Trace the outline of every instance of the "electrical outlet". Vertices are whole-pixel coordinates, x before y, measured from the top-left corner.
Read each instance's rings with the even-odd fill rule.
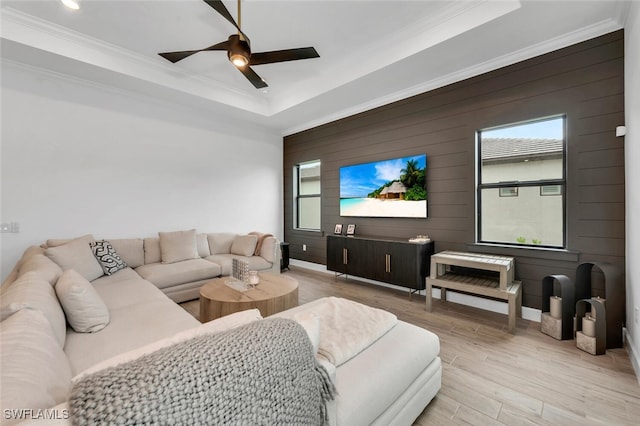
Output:
[[[635,311],[634,309],[635,315],[635,322],[636,324],[640,324],[640,307],[635,307]]]
[[[302,245],[302,249],[305,253],[307,250],[307,245],[305,244]]]
[[[6,233],[10,232],[10,224],[8,223],[4,223],[0,224],[0,232],[2,233]]]

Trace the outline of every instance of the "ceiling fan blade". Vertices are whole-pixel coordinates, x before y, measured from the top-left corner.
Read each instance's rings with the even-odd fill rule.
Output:
[[[241,68],[237,68],[254,86],[257,89],[268,87],[267,83],[256,73],[248,66],[246,66]]]
[[[307,47],[305,48],[300,48],[266,52],[252,53],[250,60],[250,65],[258,65],[281,62],[314,58],[320,57],[314,47]]]
[[[186,51],[159,53],[159,55],[173,63],[175,63],[192,55],[201,52],[206,51],[227,50],[229,45],[228,39],[227,41],[221,42],[203,49]]]
[[[221,0],[202,0],[215,10],[232,24],[239,32],[244,37],[246,41],[250,44],[250,40],[242,31],[230,13]]]

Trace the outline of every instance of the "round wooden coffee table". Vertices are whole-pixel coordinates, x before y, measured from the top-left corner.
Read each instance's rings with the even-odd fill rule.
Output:
[[[259,272],[260,282],[256,287],[243,292],[233,289],[224,283],[234,278],[228,276],[216,278],[204,284],[200,290],[200,319],[203,323],[232,313],[255,308],[259,309],[263,317],[294,307],[298,305],[298,283],[295,279],[279,274]]]

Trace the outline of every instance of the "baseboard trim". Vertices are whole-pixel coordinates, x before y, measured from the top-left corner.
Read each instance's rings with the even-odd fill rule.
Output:
[[[451,290],[447,290],[448,295],[447,297],[449,301],[465,305],[506,315],[508,314],[508,303],[459,293]],[[325,273],[335,275],[334,271],[328,271],[325,265],[294,259],[290,259],[290,265]],[[541,322],[541,310],[527,307],[522,307],[522,316],[524,319],[536,322]],[[352,277],[359,281],[390,288],[398,290],[407,290],[406,288],[368,279],[357,277]],[[434,288],[432,291],[432,297],[440,300],[440,289]],[[417,292],[424,296],[424,290]]]
[[[637,379],[640,385],[640,359],[638,358],[640,354],[634,351],[635,347],[626,327],[624,330],[625,343],[625,347],[629,356],[633,368]]]

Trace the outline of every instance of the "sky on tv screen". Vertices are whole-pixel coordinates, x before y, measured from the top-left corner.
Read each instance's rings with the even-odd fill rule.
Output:
[[[340,198],[363,198],[389,181],[398,180],[401,174],[401,170],[405,168],[408,161],[413,160],[417,161],[418,166],[421,170],[426,167],[426,154],[406,157],[343,167],[340,168]]]

